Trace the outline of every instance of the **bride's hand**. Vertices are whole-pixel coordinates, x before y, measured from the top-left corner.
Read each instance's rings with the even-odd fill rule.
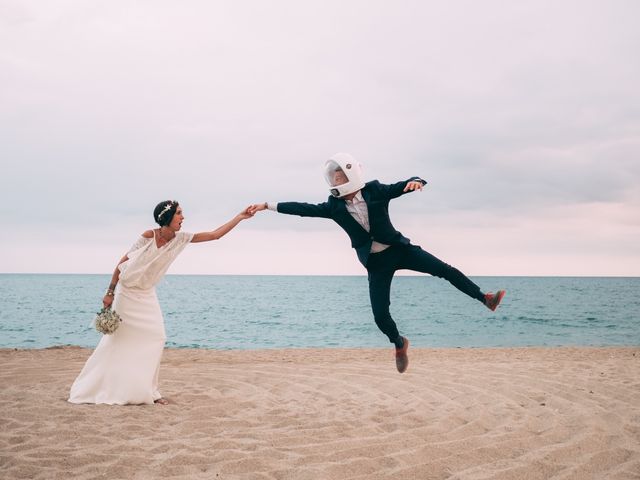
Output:
[[[112,305],[113,301],[113,296],[111,295],[105,295],[103,298],[103,304],[104,308],[108,308]]]
[[[241,212],[237,215],[242,219],[247,219],[253,217],[255,213],[255,211],[253,211],[251,206],[250,206],[246,208]]]

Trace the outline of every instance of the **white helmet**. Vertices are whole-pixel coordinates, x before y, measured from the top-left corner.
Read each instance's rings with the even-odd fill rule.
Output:
[[[338,153],[326,160],[324,173],[325,179],[329,185],[331,194],[335,197],[340,198],[362,189],[365,185],[363,178],[362,167],[360,163],[356,161],[354,157],[346,153]]]

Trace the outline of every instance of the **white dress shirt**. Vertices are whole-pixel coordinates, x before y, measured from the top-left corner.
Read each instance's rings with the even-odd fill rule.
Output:
[[[367,205],[360,191],[358,191],[352,200],[345,200],[347,210],[358,223],[368,232],[370,232],[370,228]],[[370,253],[377,253],[386,249],[390,246],[374,241],[372,242]]]
[[[358,223],[368,232],[370,232],[370,227],[368,215],[368,208],[360,190],[352,200],[345,200],[347,210]],[[387,249],[390,245],[383,244],[372,240],[372,243],[370,253],[377,253]],[[277,211],[277,203],[267,202],[267,209]]]

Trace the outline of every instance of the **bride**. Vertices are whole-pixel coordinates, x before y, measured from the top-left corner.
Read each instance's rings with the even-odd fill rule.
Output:
[[[109,404],[169,404],[158,391],[158,379],[160,362],[166,338],[162,314],[156,294],[155,287],[175,259],[188,244],[216,240],[228,233],[243,220],[254,216],[247,208],[223,225],[212,231],[193,234],[180,231],[184,217],[182,209],[177,201],[170,200],[159,203],[154,210],[154,219],[160,228],[144,232],[118,264],[103,300],[104,307],[113,306],[123,321],[120,326],[112,335],[104,335],[71,387],[69,402],[74,403]]]

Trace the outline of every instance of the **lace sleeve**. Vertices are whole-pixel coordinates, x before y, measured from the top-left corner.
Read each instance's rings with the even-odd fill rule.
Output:
[[[193,233],[183,232],[179,232],[178,231],[176,241],[177,239],[180,244],[181,245],[185,245],[189,243],[190,243],[194,236],[194,234]]]
[[[142,236],[138,238],[138,239],[132,246],[128,251],[127,254],[130,254],[137,251],[145,246],[149,243],[155,239],[151,238],[146,238]]]

